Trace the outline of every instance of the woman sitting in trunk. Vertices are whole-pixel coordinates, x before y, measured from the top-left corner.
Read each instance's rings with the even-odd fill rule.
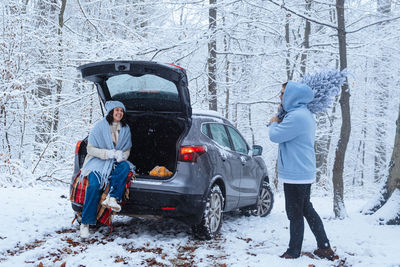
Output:
[[[83,206],[81,223],[80,228],[80,238],[89,238],[89,225],[96,225],[97,209],[102,190],[109,184],[109,193],[106,199],[102,203],[103,206],[110,208],[114,211],[118,212],[122,209],[118,202],[122,198],[128,174],[130,170],[134,170],[135,166],[127,160],[129,156],[132,145],[130,128],[127,123],[125,106],[120,101],[108,101],[105,105],[107,116],[95,124],[89,135],[86,158],[82,167],[80,179],[87,176],[89,184],[86,190],[85,202]]]

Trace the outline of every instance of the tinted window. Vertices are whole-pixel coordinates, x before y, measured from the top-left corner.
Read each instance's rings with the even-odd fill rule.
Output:
[[[228,130],[229,132],[234,146],[234,150],[238,152],[246,154],[248,153],[248,149],[247,145],[245,141],[237,131],[231,127],[228,126]]]
[[[153,98],[158,98],[162,99],[166,98],[169,100],[174,100],[179,101],[178,89],[174,83],[168,80],[162,78],[158,76],[150,74],[146,74],[141,76],[134,76],[127,74],[120,74],[122,75],[112,76],[106,81],[109,92],[112,98],[120,96],[128,96],[130,95],[136,98],[147,98],[150,96]]]
[[[202,128],[201,129],[202,133],[211,138],[211,134],[210,136],[208,129],[207,124],[202,124]]]
[[[232,149],[230,143],[229,144],[229,139],[226,131],[224,125],[213,123],[209,124],[209,125],[212,136],[212,139],[220,145],[227,148]]]

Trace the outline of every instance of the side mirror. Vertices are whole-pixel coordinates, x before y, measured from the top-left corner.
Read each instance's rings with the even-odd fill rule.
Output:
[[[253,156],[260,156],[262,155],[263,147],[259,145],[253,145],[252,149],[253,151]]]

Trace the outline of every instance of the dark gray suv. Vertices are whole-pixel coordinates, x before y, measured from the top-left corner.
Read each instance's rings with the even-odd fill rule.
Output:
[[[126,106],[128,122],[132,135],[132,148],[129,160],[136,166],[137,179],[131,184],[129,201],[124,205],[120,214],[129,215],[159,215],[178,218],[190,224],[196,236],[203,239],[211,239],[217,234],[222,224],[223,212],[240,209],[258,216],[265,216],[270,213],[273,203],[273,195],[270,189],[266,166],[261,156],[262,146],[249,147],[244,138],[232,124],[215,112],[206,111],[192,112],[185,69],[178,66],[153,62],[135,61],[111,61],[82,65],[79,69],[82,73],[83,78],[96,83],[102,107],[106,100],[119,100]],[[78,174],[86,155],[87,138],[77,143],[74,174]],[[164,177],[148,175],[155,166],[164,166],[174,174]],[[78,212],[82,208],[72,202],[73,209]]]

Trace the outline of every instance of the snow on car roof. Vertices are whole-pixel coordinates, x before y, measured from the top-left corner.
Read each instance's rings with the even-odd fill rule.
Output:
[[[203,115],[217,117],[223,119],[225,118],[219,113],[215,111],[211,110],[205,110],[197,109],[193,109],[192,112],[192,114],[199,115]]]

